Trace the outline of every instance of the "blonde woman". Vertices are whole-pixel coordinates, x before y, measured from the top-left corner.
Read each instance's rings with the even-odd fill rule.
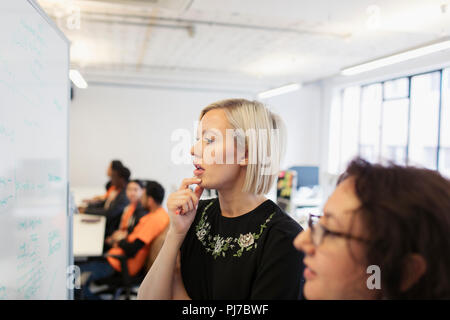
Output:
[[[230,99],[211,104],[201,112],[196,144],[191,149],[195,169],[193,178],[183,179],[179,190],[169,196],[167,203],[170,219],[170,226],[163,247],[140,287],[138,298],[143,299],[298,299],[301,295],[303,265],[302,254],[296,251],[292,244],[293,239],[303,229],[273,202],[264,196],[270,189],[277,176],[278,168],[284,148],[284,127],[280,118],[272,113],[261,103],[242,99]],[[218,198],[198,201],[205,188],[217,190]],[[190,185],[196,185],[195,190],[190,189]]]

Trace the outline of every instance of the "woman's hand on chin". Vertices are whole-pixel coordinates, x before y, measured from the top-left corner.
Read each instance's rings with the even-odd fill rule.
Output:
[[[186,234],[194,219],[199,200],[204,188],[200,187],[201,179],[195,177],[191,178],[187,178],[183,180],[179,189],[170,195],[167,202],[167,206],[170,218],[170,226],[169,230],[171,234],[184,236]],[[189,187],[189,185],[198,184],[193,192]]]

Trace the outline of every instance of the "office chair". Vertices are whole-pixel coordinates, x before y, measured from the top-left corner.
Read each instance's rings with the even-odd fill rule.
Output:
[[[155,260],[164,242],[167,233],[168,227],[157,236],[151,243],[149,247],[149,251],[146,264],[138,274],[134,276],[130,276],[128,271],[127,258],[125,255],[117,255],[105,254],[104,257],[112,257],[118,259],[121,265],[121,272],[117,272],[109,277],[95,281],[95,285],[107,285],[107,288],[96,293],[97,295],[104,294],[112,294],[114,300],[118,300],[122,293],[125,293],[125,299],[130,300],[132,296],[137,296],[136,294],[132,289],[140,286]]]

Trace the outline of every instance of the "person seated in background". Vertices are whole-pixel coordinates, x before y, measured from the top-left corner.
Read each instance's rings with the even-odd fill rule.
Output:
[[[129,203],[126,194],[126,188],[130,175],[130,170],[125,167],[120,167],[117,169],[112,169],[111,182],[115,188],[104,201],[97,202],[90,205],[86,208],[79,211],[82,213],[97,215],[101,215],[106,217],[105,238],[111,236],[113,232],[119,228],[120,218],[125,208]]]
[[[118,170],[122,167],[124,167],[124,166],[120,160],[112,160],[109,165],[107,171],[107,175],[109,179],[109,180],[105,186],[106,190],[106,193],[102,195],[96,196],[91,199],[87,199],[83,200],[83,203],[87,205],[92,204],[98,202],[105,201],[109,196],[116,188],[112,183],[111,179],[113,170]]]
[[[119,229],[113,232],[111,236],[110,236],[105,239],[105,248],[110,249],[115,241],[117,242],[125,238],[133,229],[137,224],[140,218],[144,216],[147,212],[142,203],[142,198],[144,191],[144,185],[142,181],[138,180],[132,180],[128,182],[126,189],[126,196],[129,201],[129,205],[125,207],[120,220]]]
[[[345,172],[339,179],[336,189],[325,204],[323,216],[315,223],[310,216],[309,228],[298,235],[294,241],[294,246],[305,253],[305,277],[304,294],[307,299],[450,299],[450,181],[435,171],[419,168],[394,165],[384,166],[357,158],[350,163]]]
[[[149,212],[141,218],[129,235],[118,241],[113,241],[113,247],[109,250],[105,259],[90,262],[79,265],[82,276],[82,298],[87,299],[99,299],[99,297],[90,291],[89,286],[94,281],[112,276],[116,272],[121,272],[120,260],[107,255],[115,255],[126,256],[129,275],[134,276],[138,274],[143,268],[148,257],[150,244],[166,229],[169,223],[169,218],[168,214],[161,205],[164,198],[164,189],[160,184],[154,181],[149,181],[146,186],[146,192],[142,199],[143,205]],[[82,275],[90,272],[88,278]]]
[[[149,251],[149,246],[154,239],[165,230],[169,223],[169,216],[165,209],[161,206],[165,192],[163,187],[157,181],[149,181],[146,186],[146,192],[143,196],[142,202],[148,213],[141,218],[131,233],[125,238],[119,241],[113,242],[113,247],[107,254],[120,255],[126,255],[128,259],[127,263],[130,276],[136,275],[144,267]],[[117,271],[122,271],[119,260],[108,256],[108,261],[113,268]]]

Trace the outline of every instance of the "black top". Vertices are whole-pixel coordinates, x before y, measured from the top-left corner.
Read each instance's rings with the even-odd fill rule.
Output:
[[[123,188],[111,202],[108,209],[104,209],[105,201],[101,201],[90,205],[86,208],[85,213],[88,214],[101,215],[106,217],[105,238],[111,235],[114,231],[118,229],[119,227],[121,216],[125,207],[129,204],[129,200],[126,196],[126,192]]]
[[[133,242],[129,242],[125,239],[122,240],[118,242],[118,246],[124,251],[126,257],[128,258],[132,258],[136,255],[139,250],[145,246],[145,243],[139,239],[137,239]]]
[[[132,216],[130,218],[128,222],[127,230],[128,234],[131,234],[141,218],[149,213],[149,211],[143,207],[140,201],[138,201],[138,202]]]
[[[180,250],[182,280],[190,299],[298,299],[302,297],[303,277],[303,254],[295,249],[293,245],[293,240],[302,229],[300,225],[279,208],[273,201],[267,200],[253,210],[243,215],[233,218],[222,216],[219,202],[217,198],[210,200],[200,200],[196,216],[185,238]]]

